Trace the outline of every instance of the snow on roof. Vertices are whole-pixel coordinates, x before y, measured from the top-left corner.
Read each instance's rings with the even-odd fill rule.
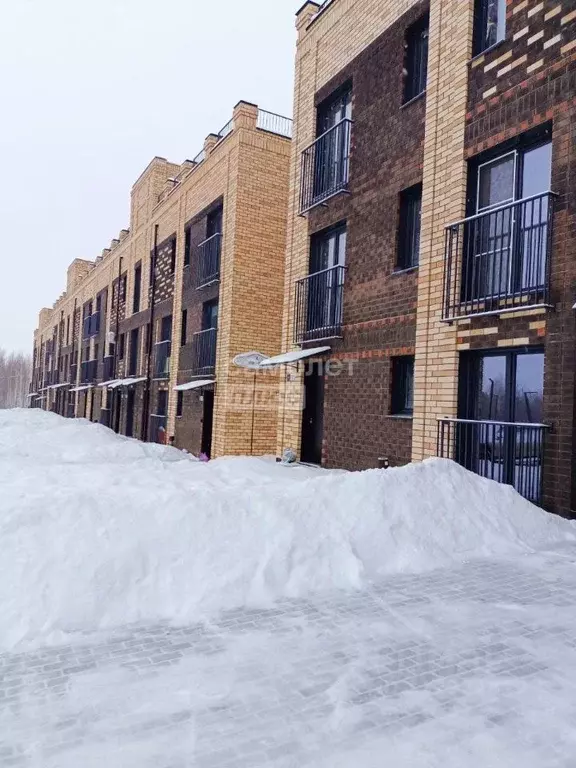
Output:
[[[93,385],[91,384],[87,384],[89,385],[84,385],[72,388],[69,392],[79,392],[91,389]]]
[[[260,367],[279,365],[292,363],[300,360],[329,352],[332,348],[329,346],[324,346],[315,348],[299,350],[282,354],[277,356],[268,358],[260,363]]]
[[[174,387],[174,391],[188,391],[212,385],[216,382],[213,378],[208,380],[203,380],[191,381]]]
[[[29,399],[34,398],[34,397],[38,397],[38,393],[34,392],[35,393],[30,393],[26,396],[28,400]]]
[[[69,386],[71,386],[71,382],[67,382],[65,383],[61,383],[49,386],[48,389],[56,390],[57,389]]]
[[[121,380],[116,379],[114,380],[109,380],[98,384],[99,387],[112,387],[112,385],[116,384]]]

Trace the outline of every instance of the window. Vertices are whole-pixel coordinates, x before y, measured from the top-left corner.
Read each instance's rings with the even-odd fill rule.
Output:
[[[215,210],[208,214],[206,221],[206,237],[207,239],[217,234],[221,234],[222,230],[223,210],[222,205]]]
[[[392,359],[392,379],[391,402],[391,414],[411,416],[413,412],[414,378],[414,356],[401,356]]]
[[[187,342],[187,309],[182,310],[181,325],[181,341],[180,339],[181,346],[185,346]]]
[[[404,103],[408,102],[426,90],[428,57],[428,43],[429,23],[428,16],[425,17],[409,27],[406,33],[405,50],[406,48],[405,60]]]
[[[477,55],[504,39],[506,34],[506,0],[475,0],[474,17],[473,48],[473,54]]]
[[[172,331],[172,315],[169,315],[162,318],[160,322],[160,342],[171,341]]]
[[[125,301],[127,293],[127,276],[126,274],[121,277],[120,290],[120,299],[121,301]]]
[[[549,230],[552,142],[546,141],[535,144],[520,140],[510,151],[471,164],[468,214],[479,216],[469,224],[465,233],[462,293],[464,300],[483,298],[494,298],[511,294],[534,293],[545,285],[548,268]]]
[[[184,267],[188,267],[190,265],[191,253],[191,228],[189,227],[185,232],[185,238],[184,261]]]
[[[156,415],[161,416],[166,416],[167,412],[168,398],[168,390],[159,390],[158,394],[157,405],[157,411]]]
[[[141,285],[142,267],[140,263],[135,267],[134,274],[134,283],[133,306],[133,313],[137,313],[140,311],[141,291]]]
[[[139,346],[139,329],[137,328],[130,331],[130,338],[129,363],[128,376],[135,376],[138,372]]]
[[[204,303],[202,309],[202,330],[215,329],[218,327],[218,299]]]
[[[422,186],[417,185],[401,192],[399,209],[400,213],[397,266],[400,269],[406,269],[417,266],[419,262],[420,242],[421,218]]]
[[[118,356],[120,360],[123,360],[125,356],[125,335],[124,333],[120,335],[119,340],[119,347]]]
[[[176,415],[178,418],[182,417],[183,413],[183,398],[184,392],[182,391],[178,391],[177,394],[177,398]]]
[[[99,346],[100,345],[96,344],[94,346],[94,354],[93,359],[97,361],[99,358]]]
[[[70,316],[68,316],[66,322],[66,343],[67,347],[69,345],[70,335]]]
[[[176,238],[174,237],[171,242],[171,257],[170,265],[171,273],[174,274],[176,269],[177,242]]]

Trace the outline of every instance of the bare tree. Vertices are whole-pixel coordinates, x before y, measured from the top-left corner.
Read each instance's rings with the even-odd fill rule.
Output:
[[[22,353],[7,353],[2,349],[0,349],[0,409],[19,407],[25,407],[28,403],[27,399],[28,387],[31,375],[31,357]]]

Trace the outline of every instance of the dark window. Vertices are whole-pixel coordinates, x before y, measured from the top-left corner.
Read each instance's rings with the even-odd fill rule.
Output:
[[[125,335],[124,333],[120,335],[119,340],[119,347],[118,356],[120,360],[123,360],[125,355]]]
[[[177,241],[176,238],[173,238],[171,242],[171,260],[170,265],[171,273],[173,274],[175,273],[176,265]]]
[[[133,306],[133,313],[136,313],[140,311],[141,291],[141,284],[142,268],[140,263],[135,267],[134,274],[134,283]]]
[[[123,275],[121,278],[120,291],[120,300],[123,301],[126,299],[127,291],[127,275]]]
[[[93,359],[97,361],[99,358],[99,346],[100,345],[96,344],[94,346],[94,354]]]
[[[313,235],[311,241],[310,264],[309,270],[311,274],[336,267],[345,265],[346,257],[346,225],[342,224],[327,230]]]
[[[406,269],[419,265],[421,218],[422,186],[417,185],[401,192],[400,197],[400,214],[397,267],[401,269]]]
[[[506,0],[475,0],[474,17],[473,48],[474,55],[478,55],[490,47],[503,40],[506,35]]]
[[[414,377],[414,356],[401,356],[392,359],[392,378],[391,401],[391,413],[397,415],[412,415],[413,411]]]
[[[157,405],[157,410],[156,415],[161,416],[166,416],[167,412],[168,398],[168,390],[159,390],[158,394]]]
[[[137,374],[138,370],[139,348],[139,329],[135,328],[130,333],[129,368],[128,375],[133,376]]]
[[[187,341],[187,309],[182,310],[181,327],[181,346],[186,345]]]
[[[183,391],[178,391],[177,394],[177,399],[176,416],[178,417],[182,417],[183,413],[183,395],[184,395]]]
[[[189,227],[185,232],[185,238],[184,261],[184,267],[190,266],[191,252],[191,228]]]
[[[67,347],[69,345],[70,333],[70,316],[67,317],[66,326],[66,343]]]
[[[209,238],[217,234],[221,234],[222,230],[223,209],[220,205],[220,207],[208,214],[206,222],[206,238]]]
[[[202,330],[206,330],[218,327],[218,299],[204,303],[202,309]]]
[[[99,294],[96,299],[96,312],[99,313],[101,312],[101,303],[102,305],[101,297]]]
[[[429,21],[428,15],[407,29],[406,36],[404,102],[409,101],[425,91],[427,80],[428,50]]]
[[[169,315],[162,318],[160,324],[160,342],[171,341],[172,331],[172,315]]]
[[[349,85],[336,94],[331,96],[318,107],[317,116],[317,136],[321,136],[336,125],[345,119],[351,119],[352,115],[352,91]]]

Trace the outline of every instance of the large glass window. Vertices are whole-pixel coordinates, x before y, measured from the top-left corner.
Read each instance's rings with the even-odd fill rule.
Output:
[[[413,412],[414,382],[414,356],[401,356],[392,359],[392,376],[391,399],[391,414],[396,415],[403,415],[410,416]]]
[[[400,195],[400,214],[397,265],[399,269],[406,269],[419,265],[421,218],[422,186],[418,185],[403,191]]]

